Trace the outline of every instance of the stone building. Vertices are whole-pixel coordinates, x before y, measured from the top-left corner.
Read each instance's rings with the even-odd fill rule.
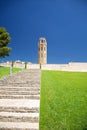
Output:
[[[38,48],[38,64],[47,64],[47,43],[45,38],[41,38],[39,39]]]

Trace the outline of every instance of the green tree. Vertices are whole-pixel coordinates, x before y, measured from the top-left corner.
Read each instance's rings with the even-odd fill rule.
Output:
[[[13,69],[14,64],[14,61],[13,60],[11,65]]]
[[[11,50],[11,49],[12,48],[8,47],[9,41],[10,43],[11,38],[9,34],[5,28],[4,27],[0,27],[0,58],[4,58],[5,56],[9,56],[9,54]]]
[[[25,69],[27,69],[27,62],[25,62]]]

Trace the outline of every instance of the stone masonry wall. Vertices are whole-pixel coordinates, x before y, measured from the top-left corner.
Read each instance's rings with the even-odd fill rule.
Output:
[[[42,70],[54,70],[65,71],[69,71],[82,72],[87,72],[87,63],[73,62],[68,63],[70,64],[48,64],[44,65],[46,64],[42,65]]]
[[[27,69],[39,69],[40,67],[40,65],[38,64],[29,64],[28,62],[27,67]],[[14,66],[12,66],[16,68],[20,68],[24,69],[25,68],[25,64],[23,63],[24,64],[20,63],[14,63]],[[11,66],[11,63],[1,63],[0,66],[9,67]]]
[[[85,62],[86,63],[76,62],[71,62],[67,64],[45,64],[41,65],[41,69],[44,70],[55,70],[64,71],[68,71],[83,72],[87,72],[87,63]],[[40,64],[27,64],[27,69],[40,69]],[[16,63],[15,65],[14,63],[14,67],[19,68],[23,68],[24,69],[25,68],[25,64]],[[0,64],[0,66],[10,67],[12,65],[10,64],[9,64],[4,63]]]

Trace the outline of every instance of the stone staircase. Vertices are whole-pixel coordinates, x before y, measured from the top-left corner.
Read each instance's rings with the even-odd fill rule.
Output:
[[[10,76],[0,79],[0,130],[39,130],[39,118],[40,100],[40,79],[41,73],[39,69],[34,69],[30,70],[26,70],[19,72],[16,73],[11,76]]]

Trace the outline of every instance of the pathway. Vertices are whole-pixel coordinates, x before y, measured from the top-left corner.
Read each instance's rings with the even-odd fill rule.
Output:
[[[40,100],[40,70],[38,69],[36,69],[31,70],[27,70],[19,72],[16,73],[11,76],[6,77],[1,79],[0,82],[0,130],[39,130],[39,118]]]

